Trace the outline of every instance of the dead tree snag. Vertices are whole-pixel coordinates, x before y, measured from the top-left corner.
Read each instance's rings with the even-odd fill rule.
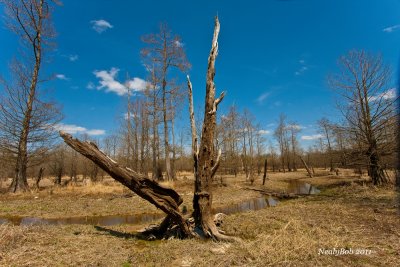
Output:
[[[232,237],[226,236],[220,233],[215,224],[211,209],[212,205],[212,180],[219,166],[220,151],[216,157],[213,143],[216,124],[216,114],[218,106],[226,94],[222,92],[219,98],[215,99],[215,94],[216,90],[214,82],[215,70],[215,62],[218,52],[218,38],[220,27],[218,19],[216,16],[212,45],[208,61],[208,67],[206,79],[206,91],[204,117],[200,145],[199,149],[197,149],[197,137],[194,125],[192,90],[192,85],[188,76],[188,82],[191,126],[192,130],[192,152],[194,157],[195,183],[195,187],[193,201],[193,206],[194,210],[193,214],[196,232],[200,232],[206,237],[222,241],[230,241],[235,239]]]
[[[188,76],[188,81],[191,125],[192,131],[192,148],[194,160],[194,165],[195,187],[193,201],[194,212],[192,213],[193,218],[185,219],[179,210],[179,206],[183,201],[177,192],[172,189],[161,186],[157,182],[150,179],[145,176],[125,167],[119,166],[118,163],[99,150],[95,144],[90,142],[82,142],[68,134],[60,132],[61,136],[68,145],[81,154],[92,161],[106,172],[113,178],[124,185],[143,198],[165,212],[167,216],[159,226],[145,232],[158,235],[158,237],[164,237],[169,229],[174,230],[178,229],[179,236],[185,238],[198,236],[220,241],[232,241],[238,239],[224,235],[217,229],[212,212],[212,179],[216,172],[219,166],[221,151],[216,155],[213,142],[216,123],[216,114],[218,105],[222,100],[225,94],[221,93],[220,97],[215,100],[215,86],[213,81],[215,73],[215,61],[218,51],[218,45],[217,41],[220,27],[218,18],[215,18],[215,25],[211,51],[208,61],[208,65],[206,87],[206,95],[203,126],[200,145],[198,149],[198,142],[195,125],[193,107],[192,86]]]
[[[313,172],[314,173],[313,169],[310,169],[307,164],[301,156],[300,159],[305,167],[307,171],[310,178],[314,177],[313,176]]]

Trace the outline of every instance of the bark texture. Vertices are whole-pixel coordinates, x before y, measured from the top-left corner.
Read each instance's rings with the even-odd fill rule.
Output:
[[[60,136],[64,139],[65,143],[100,167],[113,178],[130,189],[138,195],[148,201],[167,214],[167,217],[162,224],[163,228],[172,221],[178,225],[180,229],[182,238],[191,236],[191,232],[187,223],[183,216],[179,211],[179,206],[183,201],[179,194],[172,189],[160,185],[155,181],[148,178],[144,175],[137,173],[129,168],[120,166],[117,162],[112,159],[99,150],[95,144],[91,142],[82,142],[68,134],[60,131]]]

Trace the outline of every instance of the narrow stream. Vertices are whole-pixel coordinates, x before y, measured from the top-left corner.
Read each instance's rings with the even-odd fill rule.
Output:
[[[0,224],[9,223],[16,225],[56,225],[81,224],[107,226],[123,224],[140,224],[153,222],[165,217],[165,214],[161,213],[149,213],[147,214],[125,215],[90,216],[55,218],[24,217],[14,216],[0,218]],[[278,201],[270,197],[260,197],[241,202],[239,203],[213,209],[213,212],[220,213],[230,214],[262,209],[266,207],[275,206],[277,205]]]
[[[288,193],[291,193],[301,195],[312,195],[320,193],[320,190],[318,189],[314,186],[308,183],[303,182],[298,180],[291,180],[289,181],[288,182],[288,190],[287,188]]]
[[[161,213],[144,213],[146,214],[126,215],[89,216],[74,217],[52,218],[26,217],[16,216],[0,217],[0,224],[9,223],[16,225],[56,225],[81,224],[107,226],[123,224],[137,224],[150,223],[165,217],[165,214]],[[217,213],[231,214],[244,212],[252,210],[259,210],[268,207],[272,207],[277,205],[279,201],[271,197],[265,196],[260,197],[221,207],[214,208],[212,212]],[[307,183],[296,180],[288,181],[288,187],[287,189],[288,193],[307,195],[317,194],[321,191],[315,187]]]

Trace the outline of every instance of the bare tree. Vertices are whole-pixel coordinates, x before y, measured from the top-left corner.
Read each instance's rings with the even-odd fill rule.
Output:
[[[287,127],[287,131],[288,131],[290,136],[290,140],[292,159],[292,166],[294,171],[297,171],[296,158],[297,158],[298,150],[298,146],[297,135],[300,131],[301,130],[300,126],[296,123],[294,122],[290,122]]]
[[[286,121],[286,117],[284,114],[280,114],[278,125],[274,133],[274,137],[275,137],[278,143],[279,147],[281,162],[281,166],[283,170],[284,173],[285,171],[285,164],[286,144],[286,124],[285,119]]]
[[[331,86],[336,88],[341,97],[341,101],[338,106],[344,117],[346,124],[344,127],[351,137],[356,143],[361,156],[366,158],[370,175],[374,184],[377,185],[384,184],[389,182],[388,178],[383,169],[381,162],[381,158],[384,154],[391,153],[398,147],[391,142],[387,142],[388,137],[385,130],[389,127],[396,127],[388,124],[396,122],[395,118],[396,114],[395,104],[398,98],[389,85],[391,77],[391,71],[389,67],[384,64],[381,56],[375,56],[362,51],[350,51],[346,56],[342,56],[339,60],[340,73],[331,77],[330,82]]]
[[[148,70],[152,66],[159,78],[158,79],[161,83],[161,101],[164,130],[165,162],[167,179],[172,179],[173,177],[170,158],[169,130],[168,119],[170,115],[168,108],[168,98],[171,93],[169,75],[170,69],[175,68],[183,72],[184,72],[190,68],[190,65],[186,57],[181,38],[177,35],[172,35],[171,31],[166,24],[160,24],[160,29],[159,33],[146,35],[141,39],[149,46],[142,50],[142,55],[147,65]]]
[[[322,118],[317,122],[319,126],[321,132],[324,136],[326,138],[327,146],[327,150],[329,158],[330,168],[331,173],[334,169],[333,164],[333,160],[332,141],[332,123],[326,118]]]
[[[27,182],[27,171],[30,155],[37,153],[46,153],[46,141],[51,138],[55,124],[61,119],[59,111],[55,104],[48,101],[40,94],[39,85],[44,52],[51,49],[52,45],[51,41],[54,36],[51,20],[51,10],[50,1],[44,0],[0,0],[5,6],[7,18],[7,26],[18,35],[23,45],[22,55],[12,63],[11,70],[14,76],[14,83],[10,84],[3,83],[5,88],[5,93],[0,106],[0,121],[1,145],[6,148],[15,155],[15,174],[9,190],[12,192],[29,190]]]
[[[65,169],[65,159],[66,149],[65,144],[60,144],[62,145],[58,145],[54,150],[53,148],[52,154],[50,159],[51,165],[50,165],[52,173],[55,177],[54,181],[54,185],[61,186],[62,180],[62,176],[64,175]]]
[[[236,109],[236,105],[232,105],[229,110],[228,115],[221,117],[221,125],[223,137],[222,143],[225,148],[224,151],[225,156],[225,160],[224,164],[229,170],[236,177],[238,173],[239,159],[238,155],[239,153],[238,145],[240,137],[239,135],[240,133],[239,128],[240,130],[239,119],[239,114]]]
[[[146,99],[146,110],[148,114],[149,120],[149,126],[151,129],[151,136],[150,136],[152,156],[152,178],[156,180],[162,179],[162,172],[159,176],[159,164],[158,162],[160,151],[158,144],[159,142],[159,131],[158,126],[160,121],[160,117],[159,115],[160,111],[159,104],[159,96],[160,90],[158,84],[159,82],[154,64],[149,64],[151,65],[146,66],[149,73],[148,84],[144,92]]]

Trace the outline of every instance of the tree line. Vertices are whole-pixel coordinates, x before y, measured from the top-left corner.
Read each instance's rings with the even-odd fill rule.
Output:
[[[295,171],[305,163],[311,167],[325,167],[332,171],[339,167],[366,170],[371,177],[374,184],[385,184],[390,182],[386,170],[390,168],[397,168],[399,136],[397,129],[399,124],[398,95],[391,85],[394,78],[390,67],[386,65],[380,55],[373,55],[361,50],[354,50],[338,59],[338,72],[329,76],[329,85],[336,91],[341,118],[334,123],[323,117],[317,122],[320,134],[315,145],[306,150],[301,145],[299,134],[303,128],[284,114],[279,115],[273,135],[267,140],[263,127],[247,109],[240,112],[236,106],[231,106],[228,112],[217,119],[213,143],[216,151],[221,150],[219,173],[235,175],[243,174],[251,184],[263,170],[264,166],[273,171]],[[44,58],[50,54],[54,46],[54,28],[51,21],[51,13],[57,2],[45,0],[1,0],[6,10],[6,25],[21,39],[21,53],[16,55],[10,66],[10,80],[1,79],[2,91],[0,106],[0,160],[2,177],[13,177],[10,188],[12,192],[28,190],[27,177],[35,177],[39,180],[43,173],[54,175],[56,184],[61,184],[61,176],[68,175],[71,182],[76,182],[78,175],[97,181],[105,175],[98,167],[55,139],[57,126],[63,117],[59,106],[51,98],[44,84],[52,77],[43,77]],[[140,52],[148,75],[146,88],[141,92],[132,92],[128,76],[125,84],[126,92],[126,113],[121,120],[119,129],[112,134],[100,140],[91,140],[87,135],[81,137],[100,147],[105,153],[133,170],[147,175],[156,180],[175,180],[177,171],[193,171],[193,156],[188,148],[189,127],[176,131],[177,114],[186,114],[182,104],[188,97],[188,87],[182,79],[189,71],[191,66],[187,58],[181,37],[173,33],[166,24],[160,24],[159,31],[142,37],[144,47]],[[201,132],[200,125],[195,125],[197,132]]]

